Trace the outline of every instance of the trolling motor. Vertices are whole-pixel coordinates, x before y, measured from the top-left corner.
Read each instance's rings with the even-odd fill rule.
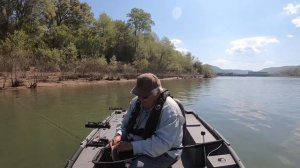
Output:
[[[204,162],[204,168],[207,168],[206,159],[206,153],[205,144],[205,140],[204,135],[205,137],[205,131],[201,131],[201,135],[203,136],[203,144],[204,144],[203,148]]]

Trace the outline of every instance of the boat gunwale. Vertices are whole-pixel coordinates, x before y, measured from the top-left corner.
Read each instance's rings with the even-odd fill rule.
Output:
[[[205,121],[197,114],[193,111],[189,110],[184,112],[187,114],[191,114],[195,116],[196,118],[197,119],[203,124],[205,128],[207,128],[209,132],[213,134],[213,135],[217,137],[217,141],[218,140],[222,139],[223,140],[222,144],[223,142],[228,150],[229,150],[230,154],[232,154],[234,160],[239,167],[244,168],[245,168],[245,167],[241,160],[237,154],[231,146],[231,145],[227,140],[227,139],[223,137],[220,133],[209,124]]]
[[[225,146],[228,150],[228,154],[232,155],[233,158],[238,167],[245,168],[241,160],[237,154],[231,146],[231,144],[215,129],[209,124],[201,118],[198,114],[193,111],[189,110],[190,111],[185,110],[185,114],[192,114],[196,119],[200,121],[207,130],[209,132],[217,139],[215,140],[222,140],[224,141],[220,144],[225,144]],[[95,135],[102,129],[97,128],[95,129],[93,129],[88,135],[81,143],[79,147],[76,151],[68,161],[65,167],[66,168],[72,168],[76,162],[83,150],[89,142],[95,138]],[[110,119],[116,115],[117,114],[116,111],[118,110],[113,110],[111,114],[106,118],[102,121],[104,122],[106,121],[110,122]]]

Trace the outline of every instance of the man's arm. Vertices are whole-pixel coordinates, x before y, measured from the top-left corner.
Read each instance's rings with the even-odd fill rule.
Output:
[[[123,120],[122,120],[121,124],[118,125],[116,129],[116,133],[122,136],[122,135],[126,134],[126,126],[127,126],[132,113],[134,109],[137,98],[137,97],[135,98],[131,101],[127,110],[127,112],[124,116]]]
[[[116,129],[116,134],[113,140],[112,141],[112,145],[115,145],[121,141],[121,137],[126,135],[126,127],[128,123],[132,113],[134,109],[137,98],[137,97],[135,98],[131,101],[127,110],[127,113],[125,114],[123,119],[121,123],[119,124],[118,125]]]
[[[131,142],[133,149],[133,151],[135,155],[140,154],[145,154],[152,157],[156,157],[166,152],[172,147],[173,147],[174,143],[177,142],[179,138],[182,138],[182,127],[182,123],[178,114],[178,109],[167,106],[167,107],[163,109],[161,119],[161,121],[158,128],[155,132],[155,134],[151,137],[145,140],[135,141]]]

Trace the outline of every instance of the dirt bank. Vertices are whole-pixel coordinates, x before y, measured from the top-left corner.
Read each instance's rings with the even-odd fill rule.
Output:
[[[62,80],[48,80],[38,81],[36,88],[49,87],[60,87],[71,86],[90,85],[94,85],[111,83],[128,82],[133,82],[136,80],[134,79],[112,79],[106,80],[108,79],[94,80],[87,79],[81,78],[83,79]],[[25,79],[21,79],[22,83],[22,85],[17,87],[11,87],[11,83],[9,79],[8,81],[7,79],[6,84],[4,89],[2,88],[4,80],[3,78],[0,78],[0,90],[11,90],[26,89],[30,89],[30,86],[32,82],[32,80]],[[161,80],[166,80],[183,79],[183,77],[168,77],[164,78],[161,78]]]

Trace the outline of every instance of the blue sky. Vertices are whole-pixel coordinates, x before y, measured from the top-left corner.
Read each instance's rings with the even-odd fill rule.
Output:
[[[155,24],[152,29],[160,38],[164,37],[168,37],[173,43],[179,51],[185,52],[189,51],[202,62],[217,66],[224,69],[260,70],[264,68],[292,65],[300,65],[300,0],[294,1],[290,0],[189,0],[81,0],[81,2],[86,2],[91,6],[94,16],[98,18],[101,13],[105,12],[113,19],[128,21],[127,15],[133,7],[140,8],[149,13],[150,13]]]

